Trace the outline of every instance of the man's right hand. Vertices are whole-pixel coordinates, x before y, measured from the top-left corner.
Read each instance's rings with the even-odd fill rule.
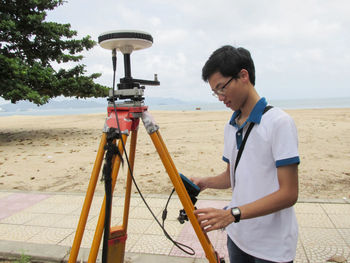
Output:
[[[202,191],[208,188],[207,183],[207,179],[209,178],[203,177],[192,177],[189,179],[201,189],[201,191]]]

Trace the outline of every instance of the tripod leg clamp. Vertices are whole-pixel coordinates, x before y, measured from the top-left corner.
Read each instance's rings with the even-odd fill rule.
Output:
[[[156,123],[153,117],[148,111],[144,111],[142,114],[142,119],[145,128],[149,135],[159,130],[159,126]]]

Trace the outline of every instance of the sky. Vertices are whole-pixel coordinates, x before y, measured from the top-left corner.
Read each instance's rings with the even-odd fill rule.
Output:
[[[256,89],[261,96],[275,100],[301,99],[306,98],[350,97],[347,79],[350,75],[350,0],[329,1],[321,0],[249,0],[245,1],[221,0],[214,1],[210,0],[193,1],[185,0],[114,0],[68,0],[68,2],[48,13],[47,20],[62,23],[71,23],[71,29],[78,30],[78,37],[89,35],[97,41],[99,35],[109,30],[138,30],[145,31],[152,35],[154,41],[152,47],[131,53],[131,71],[134,78],[151,80],[156,72],[161,85],[157,87],[146,87],[145,94],[151,97],[171,97],[187,101],[196,100],[214,102],[209,85],[201,80],[201,71],[204,64],[214,50],[224,45],[232,45],[236,47],[244,47],[250,51],[255,63],[256,73]],[[103,73],[97,82],[108,86],[112,85],[112,73],[111,51],[97,45],[92,49],[83,53],[84,57],[82,63],[86,65],[87,73]],[[124,76],[122,53],[118,52],[117,81]]]

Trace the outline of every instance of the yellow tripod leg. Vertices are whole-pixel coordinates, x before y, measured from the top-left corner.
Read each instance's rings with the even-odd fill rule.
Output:
[[[125,249],[127,236],[127,232],[129,212],[131,194],[132,180],[130,169],[133,174],[136,149],[137,137],[137,130],[131,132],[131,135],[129,157],[130,170],[128,170],[127,180],[126,185],[125,199],[124,206],[123,221],[121,226],[117,226],[111,227],[109,244],[108,257],[108,262],[119,263],[124,263]]]
[[[98,221],[96,228],[95,233],[90,252],[88,260],[89,263],[93,263],[97,261],[96,260],[101,241],[102,237],[104,224],[105,216],[106,197],[104,197],[104,200],[102,205],[101,208]],[[121,160],[119,156],[118,156],[113,160],[112,177],[112,193],[113,193],[115,186],[120,166]],[[118,148],[121,155],[124,153],[123,146],[121,140],[123,140],[125,146],[127,138],[127,135],[123,134],[121,139],[118,143]]]
[[[164,143],[158,130],[150,135],[150,136],[155,146],[166,170],[171,180],[183,206],[189,219],[204,250],[206,254],[207,259],[212,263],[219,262],[215,251],[208,237],[205,232],[201,229],[196,217],[193,212],[195,208],[194,207],[186,190],[179,175],[167,149]]]
[[[159,126],[155,122],[153,118],[149,112],[145,111],[142,116],[142,120],[146,130],[150,136],[156,149],[171,180],[178,195],[188,217],[204,250],[206,254],[207,259],[212,263],[219,262],[219,258],[212,245],[207,235],[201,228],[196,217],[193,212],[195,208],[190,198],[178,172],[174,164],[163,140],[159,132]]]
[[[80,217],[75,236],[70,255],[68,263],[75,263],[77,259],[82,239],[86,224],[91,205],[98,178],[102,163],[104,155],[104,147],[106,143],[106,135],[107,134],[103,133],[101,139],[93,169],[90,179],[86,195],[82,209]]]
[[[132,180],[131,173],[130,175],[130,170],[128,170],[127,182],[126,189],[124,206],[123,225],[123,230],[124,228],[126,233],[127,231],[128,223],[129,211],[131,194]],[[133,173],[135,158],[136,151],[137,135],[137,130],[136,130],[132,132],[131,136],[129,158],[130,168],[132,173]]]

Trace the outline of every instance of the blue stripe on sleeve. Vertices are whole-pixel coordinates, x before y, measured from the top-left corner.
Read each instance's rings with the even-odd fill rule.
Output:
[[[281,160],[276,161],[276,166],[277,168],[283,166],[294,164],[298,164],[300,163],[300,159],[299,156],[294,157]]]
[[[222,160],[226,162],[226,163],[230,163],[229,159],[228,159],[224,156],[223,155]]]

